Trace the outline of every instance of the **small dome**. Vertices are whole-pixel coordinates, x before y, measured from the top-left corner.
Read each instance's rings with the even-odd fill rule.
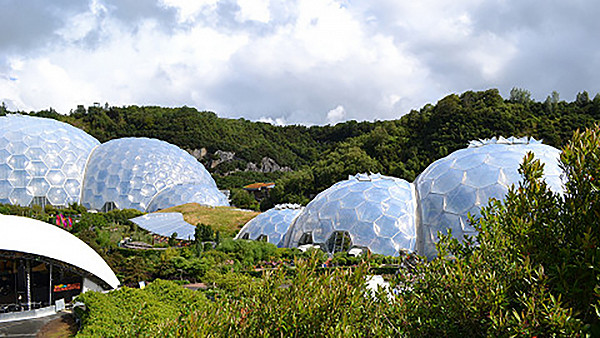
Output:
[[[217,189],[214,181],[202,164],[189,154],[176,146],[156,139],[142,138],[123,138],[109,141],[97,147],[90,157],[86,172],[82,196],[82,203],[85,207],[98,210],[117,208],[121,209],[130,208],[146,211],[153,198],[163,190],[181,184],[193,184],[207,188]]]
[[[350,247],[365,247],[375,253],[387,255],[398,255],[400,250],[414,250],[416,238],[415,232],[416,200],[412,184],[402,179],[375,174],[358,174],[335,184],[315,197],[300,214],[296,219],[286,235],[286,247],[293,247],[306,244],[318,244],[329,252],[345,251]]]
[[[230,206],[227,197],[215,187],[201,184],[192,183],[190,184],[179,184],[165,189],[158,194],[152,201],[147,208],[147,212],[153,212],[171,207],[189,203],[196,203],[207,206]]]
[[[245,224],[238,234],[235,239],[265,240],[280,247],[283,247],[284,237],[293,221],[304,208],[295,204],[281,204],[260,214]]]
[[[533,152],[536,158],[545,164],[544,169],[545,181],[554,192],[562,192],[561,171],[558,165],[560,151],[531,138],[500,138],[472,141],[468,148],[458,150],[444,158],[436,161],[417,177],[415,183],[420,201],[421,217],[421,227],[418,232],[419,240],[418,247],[419,253],[429,257],[436,256],[435,245],[438,231],[445,232],[450,228],[454,236],[461,239],[466,235],[475,235],[476,231],[468,222],[468,213],[479,217],[481,207],[487,205],[490,198],[503,199],[512,184],[517,184],[521,179],[518,169],[527,152]]]
[[[0,203],[28,206],[32,204],[44,205],[67,206],[72,203],[79,203],[81,188],[85,166],[88,158],[93,149],[100,144],[97,140],[83,131],[68,124],[51,119],[19,115],[8,115],[0,118]]]

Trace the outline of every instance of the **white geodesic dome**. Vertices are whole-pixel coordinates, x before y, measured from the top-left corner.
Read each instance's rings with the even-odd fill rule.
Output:
[[[414,188],[412,184],[402,179],[375,174],[358,174],[335,184],[315,197],[298,216],[286,234],[285,247],[297,247],[304,244],[317,244],[331,253],[331,241],[339,241],[336,236],[343,232],[342,237],[349,236],[352,247],[365,247],[375,253],[387,255],[398,255],[400,250],[414,250],[416,239],[416,215],[417,207]]]
[[[263,238],[267,241],[280,247],[283,247],[284,243],[284,237],[289,228],[294,220],[304,208],[296,204],[280,204],[260,214],[245,224],[235,238],[236,239],[242,239],[259,240]]]
[[[190,183],[192,184],[179,184],[165,189],[155,196],[147,208],[147,212],[152,212],[174,206],[190,203],[196,203],[207,206],[230,206],[227,197],[214,186],[203,184]]]
[[[7,115],[0,118],[0,203],[28,206],[32,204],[44,205],[49,203],[55,206],[66,206],[79,201],[85,165],[92,150],[99,144],[97,140],[83,131],[68,124],[51,119],[42,118],[20,115]]]
[[[88,208],[102,210],[113,207],[121,209],[130,208],[146,211],[153,199],[164,190],[180,184],[193,184],[208,188],[217,189],[216,184],[204,166],[189,154],[176,146],[156,139],[142,138],[123,138],[109,141],[97,147],[92,154],[87,166],[83,188],[81,204]]]
[[[479,217],[481,207],[488,204],[490,198],[503,199],[511,185],[518,183],[521,179],[518,169],[527,152],[531,152],[545,165],[544,170],[545,181],[554,192],[562,192],[561,171],[558,165],[561,151],[531,138],[501,138],[488,140],[472,141],[468,147],[454,152],[446,157],[436,161],[417,177],[415,184],[418,193],[421,213],[420,217],[419,242],[417,246],[419,253],[429,257],[436,256],[435,246],[438,231],[445,233],[451,228],[453,236],[462,239],[466,235],[475,235],[476,231],[468,222],[468,213]]]

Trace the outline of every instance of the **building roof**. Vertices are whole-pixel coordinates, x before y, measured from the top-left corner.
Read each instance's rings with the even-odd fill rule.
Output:
[[[207,188],[207,193],[215,197],[213,206],[228,205],[226,197],[217,189],[217,185],[203,165],[188,153],[176,146],[160,140],[147,138],[123,138],[112,140],[102,144],[95,149],[88,161],[82,195],[81,204],[88,208],[101,210],[106,202],[114,202],[117,208],[122,209],[131,208],[143,211],[148,211],[149,204],[162,191],[179,184],[192,184]],[[162,205],[162,207],[170,207],[176,205]],[[183,205],[189,201],[183,201]]]
[[[267,241],[280,247],[284,246],[284,237],[290,226],[294,220],[303,209],[300,205],[294,204],[280,204],[260,214],[246,223],[235,238],[236,239],[244,239],[247,235],[247,239],[258,240],[260,236],[267,236]]]
[[[169,237],[174,233],[177,233],[176,238],[186,240],[193,240],[195,236],[195,226],[186,222],[181,213],[152,213],[130,219],[133,223],[146,230],[162,236]]]
[[[37,205],[40,199],[57,206],[66,206],[79,200],[85,165],[91,152],[99,143],[96,139],[79,129],[68,124],[50,119],[11,114],[0,118],[0,203],[7,203],[26,206],[38,199]]]
[[[317,195],[295,219],[285,236],[285,247],[296,247],[305,244],[303,238],[307,237],[311,238],[311,242],[325,247],[329,243],[336,243],[337,232],[347,232],[353,246],[364,247],[377,254],[392,255],[398,255],[401,250],[414,251],[416,241],[416,221],[417,202],[413,184],[401,179],[377,174],[358,174],[339,182]]]
[[[266,189],[270,189],[275,187],[275,183],[273,182],[264,182],[266,183],[260,182],[256,182],[258,183],[254,183],[244,186],[243,189],[246,190],[252,191]]]
[[[0,215],[0,250],[22,252],[45,257],[66,263],[86,271],[92,274],[106,283],[112,288],[117,288],[120,283],[115,274],[101,256],[84,242],[68,232],[50,224],[33,219],[17,216]]]

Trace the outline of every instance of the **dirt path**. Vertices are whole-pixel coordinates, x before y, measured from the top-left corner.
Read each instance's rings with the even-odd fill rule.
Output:
[[[75,321],[74,315],[71,313],[65,313],[58,318],[54,319],[43,326],[38,333],[36,337],[50,338],[67,337],[73,337],[77,332],[78,327]]]

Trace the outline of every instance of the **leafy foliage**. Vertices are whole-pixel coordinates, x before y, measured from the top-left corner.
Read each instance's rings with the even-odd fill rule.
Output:
[[[597,265],[600,250],[598,244],[600,199],[597,180],[600,169],[600,127],[575,134],[560,158],[567,178],[565,195],[554,194],[543,181],[543,165],[528,153],[520,169],[524,181],[511,189],[504,202],[493,200],[483,209],[481,218],[472,221],[479,231],[479,236],[460,242],[449,235],[442,235],[438,245],[439,257],[429,262],[416,259],[408,255],[396,258],[401,266],[392,281],[395,296],[382,290],[374,295],[366,290],[366,273],[379,257],[368,258],[352,268],[319,269],[322,259],[314,251],[308,260],[297,259],[292,275],[283,267],[263,273],[262,278],[256,279],[226,271],[206,273],[204,279],[217,289],[204,293],[215,301],[201,303],[181,299],[182,304],[193,304],[175,316],[167,309],[164,321],[153,322],[140,312],[149,333],[170,336],[449,336],[597,336],[600,328],[599,305],[600,275]],[[264,243],[244,241],[224,241],[215,252],[220,260],[275,257],[282,252]],[[101,310],[105,306],[111,307],[111,296],[125,303],[123,308],[140,310],[117,293],[105,296],[108,305],[92,307],[86,318],[102,317],[108,314]],[[135,334],[145,334],[136,324],[122,326]],[[339,254],[332,260],[342,266],[349,258]],[[125,331],[101,332],[107,336],[118,335]],[[93,320],[107,324],[111,320],[98,318]],[[92,319],[83,322],[85,331]]]

